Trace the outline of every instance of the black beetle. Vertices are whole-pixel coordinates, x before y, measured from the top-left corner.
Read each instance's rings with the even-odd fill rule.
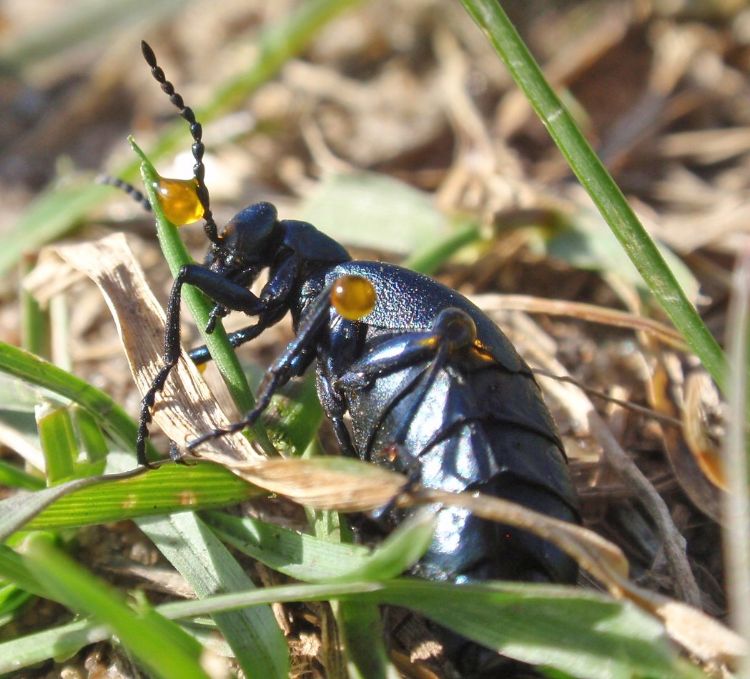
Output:
[[[152,49],[144,42],[143,53],[152,73],[190,126],[195,162],[193,187],[211,244],[204,264],[184,266],[175,280],[168,303],[164,366],[143,399],[138,442],[138,462],[145,464],[145,442],[153,404],[179,354],[179,310],[182,285],[195,285],[215,302],[208,329],[230,311],[240,311],[256,319],[252,325],[229,336],[234,347],[246,343],[290,312],[297,335],[266,373],[255,409],[239,422],[224,429],[211,431],[188,444],[190,450],[210,439],[252,425],[266,407],[275,391],[317,361],[317,392],[343,452],[408,472],[413,482],[453,492],[478,491],[511,500],[558,519],[579,522],[576,498],[569,477],[563,448],[533,375],[507,338],[483,312],[458,293],[428,277],[391,264],[353,260],[342,246],[306,222],[279,219],[272,204],[259,202],[242,210],[219,232],[213,220],[203,176],[202,128],[157,64]],[[573,582],[578,569],[560,550],[527,532],[478,519],[462,509],[441,510],[434,541],[414,572],[426,578],[459,581],[489,578]],[[341,276],[355,276],[354,301],[346,298],[338,310],[329,303],[330,290]],[[247,288],[265,268],[270,276],[258,297]],[[357,283],[363,278],[374,287],[375,299],[358,299]],[[209,359],[205,347],[191,353],[197,363]],[[167,190],[164,207],[171,207]]]

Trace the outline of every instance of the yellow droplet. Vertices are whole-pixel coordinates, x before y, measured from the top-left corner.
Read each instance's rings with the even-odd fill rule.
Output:
[[[160,177],[158,181],[154,183],[154,187],[159,197],[159,201],[163,211],[168,220],[178,226],[185,225],[200,220],[205,213],[195,190],[197,186],[195,179],[184,180],[180,179],[172,179]]]
[[[358,320],[369,314],[375,306],[376,300],[376,292],[371,282],[362,276],[352,275],[345,275],[336,280],[331,292],[331,304],[340,315],[348,320]]]

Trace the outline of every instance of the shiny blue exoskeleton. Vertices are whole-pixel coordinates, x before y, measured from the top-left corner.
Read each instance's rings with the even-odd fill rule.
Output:
[[[215,300],[217,316],[233,308],[257,317],[257,322],[229,336],[235,347],[249,341],[290,311],[297,337],[270,368],[259,393],[257,406],[241,423],[208,433],[188,445],[191,449],[212,438],[251,425],[266,407],[273,393],[316,361],[318,394],[343,452],[409,473],[415,483],[454,492],[476,490],[515,501],[562,520],[578,521],[576,502],[560,440],[531,371],[496,325],[465,297],[430,278],[391,264],[351,260],[341,245],[307,223],[280,219],[269,229],[275,210],[268,202],[248,207],[230,222],[230,235],[253,247],[240,253],[231,246],[232,269],[253,273],[240,284],[227,275],[223,248],[212,247],[205,266],[186,267],[177,279],[168,308],[178,310],[179,290],[183,283],[195,284]],[[479,519],[460,509],[443,509],[432,546],[415,570],[429,579],[463,580],[493,578],[571,582],[575,577],[576,565],[553,546],[523,531]],[[327,292],[335,279],[348,274],[363,276],[373,284],[377,301],[373,310],[359,321],[343,320],[328,302]],[[440,326],[448,317],[458,329],[468,328],[468,341],[440,350],[449,340]],[[269,279],[258,297],[244,287],[264,268],[269,268]],[[192,353],[195,361],[207,359],[205,348]],[[380,453],[395,448],[391,463]],[[179,331],[178,320],[167,324]]]

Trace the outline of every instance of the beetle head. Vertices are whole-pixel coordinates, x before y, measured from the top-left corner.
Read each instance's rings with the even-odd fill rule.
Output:
[[[275,249],[278,222],[276,208],[268,202],[259,202],[243,209],[232,218],[223,229],[218,243],[214,245],[209,253],[207,263],[216,269],[241,271],[248,269],[259,270],[270,265]]]

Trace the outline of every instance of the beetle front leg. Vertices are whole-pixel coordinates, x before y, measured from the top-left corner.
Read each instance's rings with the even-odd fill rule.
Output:
[[[145,448],[148,437],[148,426],[152,420],[152,411],[157,394],[161,392],[171,371],[178,362],[180,354],[180,307],[182,286],[186,284],[194,285],[220,304],[239,310],[251,315],[259,314],[263,309],[263,305],[255,295],[245,288],[200,265],[191,264],[182,267],[173,283],[167,306],[166,322],[162,366],[144,395],[141,402],[136,448],[137,461],[141,465],[147,465]]]

